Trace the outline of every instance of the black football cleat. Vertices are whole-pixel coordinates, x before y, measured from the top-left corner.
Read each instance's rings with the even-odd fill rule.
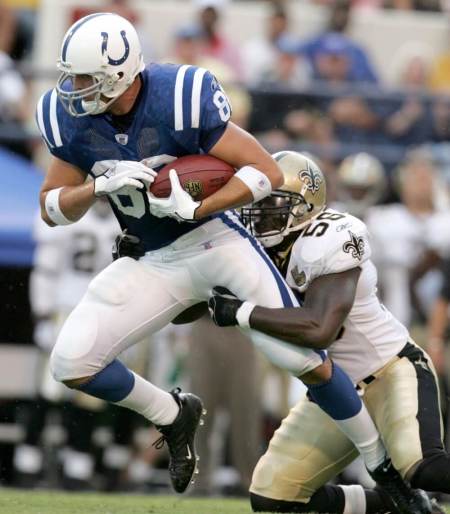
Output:
[[[374,470],[368,472],[380,489],[389,496],[395,506],[394,512],[398,514],[432,514],[433,510],[432,504],[428,497],[423,491],[413,489],[406,483],[392,464],[391,459],[387,459]]]
[[[158,449],[162,448],[165,442],[167,442],[170,456],[169,469],[169,473],[174,490],[179,493],[183,493],[188,488],[189,484],[194,482],[193,476],[198,473],[197,464],[199,458],[197,455],[195,445],[195,437],[198,427],[203,424],[202,415],[207,413],[200,398],[190,393],[181,393],[181,388],[177,388],[170,392],[179,406],[180,410],[175,420],[171,425],[163,426],[155,426],[162,435],[153,445]]]

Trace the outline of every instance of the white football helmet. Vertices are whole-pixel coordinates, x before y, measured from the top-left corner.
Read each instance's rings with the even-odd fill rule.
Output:
[[[135,78],[145,67],[140,44],[136,31],[130,22],[120,16],[110,13],[94,13],[79,20],[70,27],[63,40],[60,58],[57,63],[57,68],[62,72],[56,84],[57,93],[67,111],[73,116],[78,117],[99,114],[105,111],[133,82]],[[73,80],[77,75],[89,76],[92,80],[92,84],[81,89],[74,89]]]

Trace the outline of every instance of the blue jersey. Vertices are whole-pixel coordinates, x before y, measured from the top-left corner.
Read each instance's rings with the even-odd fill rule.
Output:
[[[151,64],[141,74],[142,84],[139,96],[130,115],[114,116],[107,113],[77,118],[67,113],[58,98],[55,89],[48,91],[38,101],[36,117],[39,129],[51,153],[55,156],[79,168],[93,177],[102,174],[118,160],[140,161],[149,157],[162,156],[169,160],[190,154],[207,153],[223,134],[231,114],[227,97],[214,77],[205,69],[187,65]],[[161,248],[209,219],[205,219],[197,223],[180,223],[171,217],[159,218],[150,215],[147,193],[131,189],[128,194],[115,194],[109,195],[111,205],[122,229],[127,228],[129,233],[138,236],[142,241],[147,251]],[[127,121],[121,126],[120,118]]]

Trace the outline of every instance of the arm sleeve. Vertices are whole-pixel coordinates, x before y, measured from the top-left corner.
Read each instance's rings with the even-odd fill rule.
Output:
[[[344,272],[350,269],[358,267],[370,258],[371,252],[367,231],[364,225],[364,230],[351,230],[343,231],[342,236],[324,257],[323,274],[328,274]]]
[[[206,71],[203,77],[200,104],[199,133],[199,144],[201,149],[206,153],[213,147],[224,133],[232,112],[231,106],[228,97],[220,84],[217,80],[210,72]]]
[[[366,226],[360,220],[354,219],[345,225],[349,228],[342,230],[337,230],[342,224],[330,224],[316,223],[311,230],[311,235],[303,235],[296,243],[293,248],[288,274],[288,283],[302,292],[306,291],[312,281],[320,276],[343,272],[360,266],[370,258],[371,253]],[[321,227],[328,225],[327,229],[322,232]]]
[[[56,90],[54,89],[43,94],[37,103],[35,117],[37,126],[46,145],[51,154],[67,162],[71,162],[68,147],[63,143],[62,132],[62,107],[58,102]]]

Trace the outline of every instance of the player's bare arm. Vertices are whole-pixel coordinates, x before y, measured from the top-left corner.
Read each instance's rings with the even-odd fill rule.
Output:
[[[219,287],[214,290],[214,295],[209,302],[210,311],[216,324],[223,326],[239,325],[246,326],[298,346],[316,349],[325,349],[337,339],[340,331],[353,305],[360,272],[360,268],[354,268],[343,272],[325,275],[317,278],[310,285],[305,296],[305,301],[302,307],[286,308],[267,308],[251,304],[235,297],[230,291]]]
[[[175,170],[170,171],[170,179],[172,191],[168,198],[156,198],[150,194],[148,199],[151,213],[157,217],[171,216],[182,222],[191,222],[213,214],[261,200],[283,184],[283,176],[276,162],[250,134],[230,122],[228,122],[223,134],[211,148],[209,154],[226,162],[238,170],[236,174],[221,189],[202,201],[195,201],[181,186]]]
[[[40,193],[41,216],[46,223],[51,226],[60,225],[66,225],[78,221],[99,197],[115,193],[128,192],[129,187],[139,189],[148,188],[153,181],[157,173],[140,162],[122,160],[124,161],[111,162],[111,167],[91,181],[86,181],[86,174],[81,169],[58,158],[53,157]]]
[[[53,157],[40,192],[40,196],[41,218],[50,226],[58,225],[50,218],[46,208],[46,199],[49,192],[61,188],[59,199],[60,208],[66,218],[71,221],[76,221],[81,218],[96,200],[94,193],[94,182],[85,182],[86,175],[83,171],[72,165],[60,159]]]
[[[317,349],[325,349],[336,340],[344,322],[353,305],[359,276],[361,271],[358,267],[344,272],[326,275],[319,277],[312,282],[305,295],[305,301],[302,307],[285,309],[273,309],[256,306],[250,317],[250,327],[297,345]]]
[[[283,176],[277,164],[270,154],[262,147],[254,137],[231,122],[229,122],[224,134],[208,153],[228,163],[238,170],[246,166],[251,166],[268,177],[272,190],[280,187],[283,182]],[[214,194],[204,200],[195,213],[196,220],[205,217],[213,213],[240,206],[253,202],[255,197],[249,187],[239,177],[233,177],[226,185]]]

